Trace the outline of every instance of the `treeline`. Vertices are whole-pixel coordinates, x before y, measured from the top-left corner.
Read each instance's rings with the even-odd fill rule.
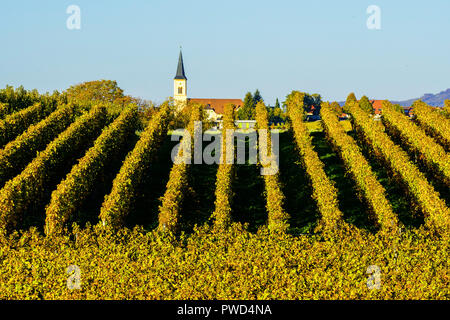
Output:
[[[237,110],[236,114],[236,118],[240,120],[256,120],[256,107],[259,102],[265,102],[261,95],[258,89],[257,89],[254,94],[247,92],[244,99],[244,103],[242,107]],[[281,105],[278,98],[277,98],[274,106],[267,106],[268,120],[269,125],[273,124],[284,123],[288,117],[286,107],[286,101]],[[312,94],[304,93],[303,105],[303,109],[305,114],[310,113],[314,115],[319,115],[322,101],[320,94]]]

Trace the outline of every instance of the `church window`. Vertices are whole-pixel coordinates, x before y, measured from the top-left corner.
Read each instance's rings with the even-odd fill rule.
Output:
[[[178,89],[178,94],[182,94],[183,93],[183,89],[184,88],[180,87]]]

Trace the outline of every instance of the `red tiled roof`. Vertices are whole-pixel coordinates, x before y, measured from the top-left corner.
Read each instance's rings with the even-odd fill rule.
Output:
[[[233,104],[237,107],[239,107],[243,106],[243,101],[240,99],[218,99],[198,98],[189,98],[191,99],[187,99],[191,102],[196,102],[209,107],[213,109],[215,113],[219,114],[223,114],[224,112],[224,107],[228,104]]]
[[[375,109],[380,109],[382,108],[382,104],[383,100],[370,100],[370,101]]]
[[[374,113],[377,114],[381,114],[382,106],[382,104],[383,100],[370,100],[370,101],[372,104],[374,109]]]
[[[385,100],[370,100],[370,101],[372,104],[374,109],[374,113],[377,114],[381,114],[382,112],[382,102]],[[413,114],[411,105],[410,107],[401,106],[405,110],[407,110],[411,113],[409,114]]]

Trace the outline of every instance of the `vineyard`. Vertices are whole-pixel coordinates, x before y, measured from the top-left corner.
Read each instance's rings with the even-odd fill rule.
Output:
[[[262,101],[255,107],[257,146],[250,145],[249,132],[235,128],[236,110],[231,104],[224,109],[222,131],[235,130],[236,137],[205,132],[211,138],[220,140],[220,164],[197,164],[191,139],[176,134],[179,113],[170,100],[155,108],[149,119],[143,119],[143,111],[131,102],[119,108],[106,103],[87,105],[55,95],[0,95],[0,299],[450,299],[449,251],[450,237],[450,120],[445,111],[440,112],[420,101],[414,103],[415,118],[411,120],[387,101],[383,102],[382,120],[378,121],[354,99],[346,102],[345,109],[351,120],[341,121],[332,103],[321,103],[321,130],[312,132],[305,121],[304,94],[294,90],[286,98],[289,129],[279,131],[279,168],[272,174],[262,174],[273,154],[260,151],[274,142],[270,132],[267,107]],[[197,122],[206,120],[202,105],[194,104],[184,111],[186,133],[193,138]],[[236,146],[239,142],[247,146],[245,163],[236,162]],[[75,268],[79,287],[74,289],[67,285],[74,275],[66,271]],[[259,157],[256,165],[250,162],[251,148],[257,148]]]

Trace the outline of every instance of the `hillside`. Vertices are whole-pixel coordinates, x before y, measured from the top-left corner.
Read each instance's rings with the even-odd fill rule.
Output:
[[[450,99],[450,88],[446,90],[436,94],[432,94],[428,93],[419,98],[417,98],[401,101],[391,101],[392,103],[399,104],[402,106],[408,106],[412,105],[413,102],[419,99],[428,104],[432,106],[437,106],[442,107],[444,106],[444,102],[446,99]]]
[[[391,100],[390,102],[394,104],[399,104],[402,106],[411,106],[415,101],[420,99],[421,100],[426,103],[432,106],[444,107],[444,101],[448,99],[450,99],[450,88],[446,90],[436,94],[432,94],[428,93],[425,94],[419,98],[414,98],[406,100],[400,101],[395,101]],[[342,106],[345,104],[345,100],[338,103]],[[375,97],[375,99],[384,99],[381,97]]]

